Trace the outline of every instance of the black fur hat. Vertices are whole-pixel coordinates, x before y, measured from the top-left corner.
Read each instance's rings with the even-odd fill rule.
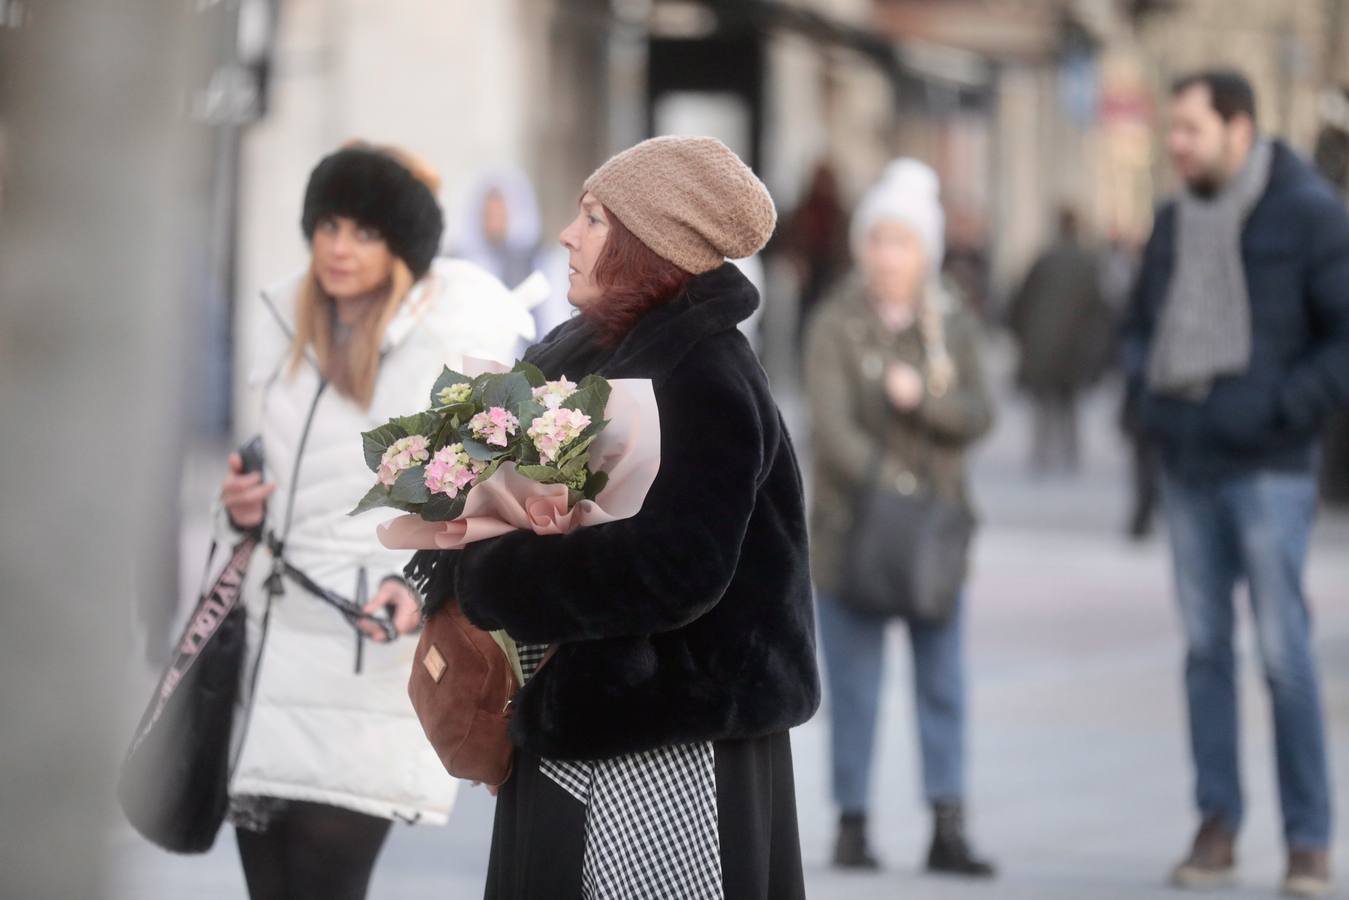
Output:
[[[379,231],[393,253],[404,260],[415,277],[420,278],[428,270],[440,244],[444,224],[441,209],[431,190],[393,157],[371,149],[346,148],[326,156],[311,173],[305,195],[301,229],[310,242],[319,221],[326,216],[344,216]]]

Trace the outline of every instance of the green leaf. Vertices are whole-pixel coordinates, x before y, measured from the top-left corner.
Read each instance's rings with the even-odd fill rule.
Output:
[[[442,493],[431,494],[430,499],[421,507],[420,514],[423,519],[435,522],[452,520],[462,515],[467,497],[467,492],[461,492],[457,497],[451,498]]]
[[[436,435],[442,423],[442,415],[431,412],[422,412],[409,416],[401,417],[396,420],[397,424],[405,430],[408,435],[422,435],[430,439]]]
[[[523,432],[527,432],[531,425],[533,420],[543,415],[546,410],[545,406],[536,400],[532,399],[520,405],[520,406],[515,412],[521,424],[521,428]]]
[[[408,432],[395,419],[384,425],[370,431],[362,432],[363,448],[366,463],[372,472],[377,472],[384,453],[392,443],[400,439],[408,436]]]
[[[434,436],[431,440],[430,448],[432,455],[447,445],[459,442],[459,435],[455,425],[454,417],[446,416],[442,421]]]
[[[395,499],[391,496],[385,505],[403,512],[413,514],[420,514],[423,508],[425,504],[406,502]]]
[[[585,437],[583,432],[583,435],[577,438],[559,457],[557,461],[559,467],[564,467],[575,458],[583,454],[588,456],[587,451],[595,439],[595,436]]]
[[[364,495],[355,508],[349,512],[347,516],[355,516],[374,509],[391,505],[389,501],[389,489],[382,484],[377,483]]]
[[[504,458],[498,458],[490,463],[483,472],[476,477],[473,483],[475,485],[480,484],[486,481],[495,474],[500,467],[502,463],[507,460]]]
[[[568,490],[568,507],[569,509],[575,506],[575,504],[584,498],[584,493],[581,491],[573,488]]]
[[[524,374],[516,372],[494,376],[496,377],[484,386],[482,397],[483,406],[487,408],[500,407],[513,412],[533,399],[532,388]]]
[[[570,480],[578,474],[583,472],[589,460],[589,454],[584,452],[559,465],[559,470],[566,479]]]
[[[584,410],[594,419],[603,419],[612,390],[608,381],[596,375],[591,375],[582,379],[579,386],[583,390],[590,392],[594,398],[592,405]]]
[[[465,437],[462,442],[465,450],[471,458],[489,463],[505,453],[504,448],[495,448],[472,438]]]
[[[609,383],[603,379],[592,375],[583,379],[577,392],[565,400],[562,407],[577,410],[586,414],[595,422],[603,421],[611,391]]]
[[[537,388],[546,384],[548,379],[542,371],[536,366],[523,360],[519,360],[516,364],[513,371],[524,375],[532,388]]]
[[[471,402],[463,402],[465,403],[454,404],[437,408],[437,414],[447,419],[453,419],[457,417],[461,422],[465,422],[478,412],[476,405]]]
[[[433,455],[441,449],[448,445],[460,442],[460,436],[456,426],[456,418],[446,415],[431,443],[431,451]]]
[[[584,494],[585,499],[594,500],[598,495],[607,486],[609,478],[608,473],[603,471],[592,473],[585,484]]]
[[[399,499],[392,494],[392,489],[377,483],[348,515],[356,515],[374,509],[384,507],[395,509],[409,513],[419,513],[422,505],[420,502],[412,502]]]
[[[418,465],[401,472],[390,493],[391,498],[406,504],[425,504],[430,498],[430,493],[425,484],[425,465]]]
[[[523,476],[544,484],[554,484],[561,483],[565,480],[560,471],[553,467],[540,465],[522,465],[517,467],[517,471]]]
[[[561,402],[561,408],[573,409],[589,414],[588,411],[595,401],[595,396],[594,392],[588,389],[579,389]]]
[[[441,405],[438,395],[446,388],[458,384],[472,384],[472,380],[446,366],[432,388],[430,396],[430,406],[437,407]]]

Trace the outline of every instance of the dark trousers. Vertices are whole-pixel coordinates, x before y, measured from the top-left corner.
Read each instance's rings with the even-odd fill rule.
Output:
[[[323,804],[295,801],[287,804],[284,812],[277,815],[263,832],[236,829],[236,838],[251,900],[364,900],[376,860],[392,825],[389,820]]]
[[[1077,420],[1077,390],[1069,386],[1036,389],[1031,395],[1035,411],[1031,456],[1031,469],[1041,473],[1057,467],[1075,472],[1079,464],[1079,450]]]

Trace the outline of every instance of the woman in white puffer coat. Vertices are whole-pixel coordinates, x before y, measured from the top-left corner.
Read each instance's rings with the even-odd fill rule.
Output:
[[[405,692],[416,641],[405,637],[420,626],[420,601],[400,576],[409,553],[386,550],[375,537],[380,515],[347,516],[374,481],[364,459],[360,432],[424,408],[441,367],[474,355],[506,361],[519,340],[533,338],[531,281],[514,293],[471,263],[433,259],[443,229],[435,173],[405,151],[356,144],[325,157],[309,177],[302,222],[313,256],[305,272],[264,293],[263,329],[252,343],[250,381],[259,394],[265,473],[245,474],[235,453],[220,494],[223,529],[261,529],[269,537],[252,562],[243,595],[249,614],[249,649],[230,787],[231,815],[251,898],[364,898],[374,864],[393,820],[444,824],[457,787],[426,741]],[[355,602],[366,614],[354,617],[318,596],[324,592]]]

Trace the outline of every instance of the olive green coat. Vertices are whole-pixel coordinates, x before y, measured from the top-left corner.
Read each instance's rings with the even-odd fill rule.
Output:
[[[948,294],[939,290],[933,301],[941,319],[952,375],[944,388],[938,378],[930,377],[929,360],[937,355],[927,347],[917,325],[893,335],[882,325],[859,279],[852,278],[826,302],[810,326],[806,345],[805,372],[814,459],[814,495],[811,513],[811,551],[813,578],[820,591],[836,592],[857,496],[875,480],[881,489],[911,494],[922,484],[969,507],[964,474],[964,449],[992,427],[992,409],[981,371],[978,322]],[[890,403],[884,389],[884,375],[890,363],[903,361],[926,375],[923,399],[916,409],[902,413]],[[878,443],[883,441],[884,451],[878,476],[872,475]]]

